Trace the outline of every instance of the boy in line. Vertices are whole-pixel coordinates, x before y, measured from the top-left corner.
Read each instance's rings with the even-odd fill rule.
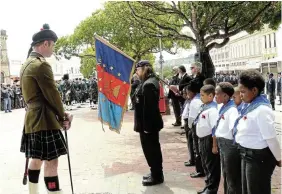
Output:
[[[218,149],[215,137],[212,137],[212,129],[215,125],[218,117],[217,103],[214,102],[215,91],[215,87],[211,85],[204,85],[201,89],[200,93],[203,104],[200,112],[195,120],[197,121],[196,133],[199,138],[199,146],[200,154],[204,171],[206,175],[206,181],[205,179],[206,184],[205,188],[201,191],[198,192],[198,194],[217,194],[218,189],[220,181],[221,172],[220,165],[220,157],[218,153]]]

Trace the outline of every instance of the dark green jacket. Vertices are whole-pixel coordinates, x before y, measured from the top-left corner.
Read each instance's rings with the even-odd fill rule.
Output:
[[[44,57],[39,54],[35,52],[32,52],[27,60],[23,65],[20,72],[21,78],[21,82],[20,82],[24,99],[27,104],[28,108],[25,117],[25,133],[32,133],[37,132],[43,130],[60,130],[62,127],[62,123],[64,115],[64,110],[60,95],[58,91],[54,80],[54,76],[51,67]]]

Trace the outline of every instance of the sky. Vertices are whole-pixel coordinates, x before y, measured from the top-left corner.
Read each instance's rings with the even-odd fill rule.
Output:
[[[103,7],[104,0],[82,0],[78,1],[56,0],[50,0],[46,1],[38,0],[0,0],[1,9],[0,14],[0,29],[3,29],[7,31],[8,38],[7,42],[8,52],[8,56],[10,60],[15,60],[24,61],[32,41],[32,35],[40,30],[44,23],[48,23],[51,29],[55,31],[59,37],[70,34],[74,31],[75,27],[84,19],[89,16],[96,10]],[[169,59],[181,57],[187,55],[182,52],[179,55],[172,56],[167,53],[163,54],[165,59]]]
[[[71,34],[77,25],[84,19],[97,9],[102,8],[102,1],[94,0],[66,1],[68,0],[50,0],[46,1],[38,0],[0,0],[1,11],[0,12],[0,29],[6,30],[8,35],[7,45],[8,49],[8,56],[10,60],[19,60],[24,61],[26,57],[29,48],[32,41],[32,35],[40,30],[44,23],[48,23],[51,29],[55,31],[59,37],[64,35]]]

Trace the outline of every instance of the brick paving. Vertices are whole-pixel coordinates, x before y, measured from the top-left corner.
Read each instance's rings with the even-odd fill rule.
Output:
[[[125,116],[122,129],[121,134],[117,134],[108,130],[104,125],[105,131],[104,133],[100,123],[97,119],[97,111],[86,108],[73,110],[74,118],[72,129],[68,132],[70,152],[75,193],[78,194],[102,193],[106,194],[194,194],[204,186],[204,179],[191,179],[189,175],[195,168],[183,166],[183,162],[188,160],[186,140],[184,136],[174,133],[180,130],[171,126],[173,120],[173,116],[164,116],[165,127],[160,134],[160,138],[163,154],[163,163],[165,175],[165,183],[159,186],[147,187],[143,187],[141,183],[142,175],[149,172],[140,144],[139,135],[133,131],[133,112],[127,112]],[[24,110],[16,110],[11,113],[5,114],[1,112],[0,117],[1,134],[0,141],[2,145],[0,151],[0,171],[2,175],[0,179],[0,194],[23,194],[27,193],[27,186],[21,185],[25,159],[23,154],[19,152],[19,148],[24,114]],[[68,172],[67,157],[65,156],[60,158],[59,167],[60,184],[65,194],[70,194],[70,184]],[[281,173],[280,169],[276,168],[272,180],[272,189],[275,194],[281,193]],[[43,181],[43,169],[40,179],[40,193],[46,193]],[[277,120],[276,126],[278,132],[281,131],[281,121]],[[276,118],[281,118],[282,113],[276,111]],[[223,193],[221,184],[219,194]]]

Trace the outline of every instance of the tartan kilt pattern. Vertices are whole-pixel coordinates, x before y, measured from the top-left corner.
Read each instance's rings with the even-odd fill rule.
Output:
[[[21,141],[21,146],[20,151],[26,154],[26,158],[31,158],[43,160],[47,160],[49,161],[58,158],[59,156],[67,154],[67,147],[62,133],[61,130],[43,130],[45,131],[34,132],[36,133],[25,134],[23,131],[23,135]]]

